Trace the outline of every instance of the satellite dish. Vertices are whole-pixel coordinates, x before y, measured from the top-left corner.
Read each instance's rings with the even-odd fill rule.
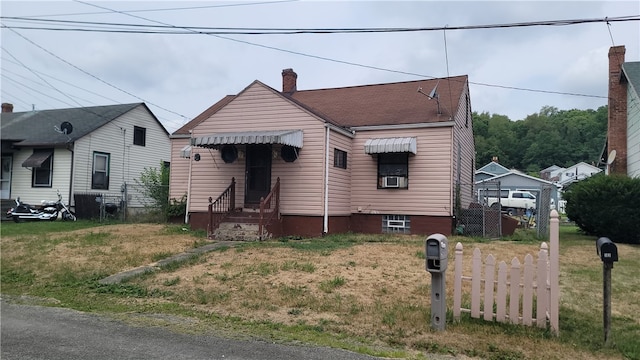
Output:
[[[437,83],[433,89],[429,94],[428,97],[431,99],[437,99],[438,97],[437,91],[438,83]]]
[[[607,164],[609,165],[612,164],[615,159],[616,155],[616,150],[614,149],[613,151],[612,149],[608,156],[607,160]]]
[[[60,127],[62,133],[66,134],[67,135],[71,134],[73,130],[73,128],[72,124],[66,121],[62,123]]]

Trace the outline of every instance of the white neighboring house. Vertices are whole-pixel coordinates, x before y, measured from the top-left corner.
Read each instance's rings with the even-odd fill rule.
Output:
[[[99,193],[109,197],[120,197],[124,184],[135,185],[144,168],[159,168],[161,163],[170,161],[170,144],[168,132],[144,103],[138,103],[78,108],[13,112],[12,104],[2,103],[1,123],[2,167],[1,197],[4,201],[19,197],[23,202],[36,205],[44,199],[55,200],[57,190],[61,192],[64,202],[74,205],[74,193]],[[136,186],[127,186],[128,209],[135,211],[143,207],[145,200],[137,192]]]
[[[602,171],[602,169],[584,162],[580,162],[568,168],[564,169],[560,169],[552,174],[558,174],[552,177],[553,181],[563,187],[565,187],[573,183],[587,178]],[[557,176],[557,180],[555,179]]]

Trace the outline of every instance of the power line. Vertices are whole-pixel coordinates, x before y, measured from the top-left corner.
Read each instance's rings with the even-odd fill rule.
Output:
[[[146,10],[124,11],[119,11],[80,1],[76,1],[83,4],[109,10],[101,13],[118,13],[161,25],[130,24],[41,19],[35,19],[35,17],[0,17],[4,21],[20,21],[28,23],[54,24],[60,27],[9,26],[2,23],[2,27],[10,30],[41,49],[60,60],[107,85],[154,106],[187,119],[187,117],[147,101],[92,75],[36,44],[13,29],[23,29],[62,31],[115,32],[162,34],[176,34],[209,35],[225,40],[316,59],[376,70],[426,78],[438,78],[433,76],[384,68],[335,59],[327,57],[303,53],[233,38],[221,35],[259,35],[318,34],[382,33],[387,32],[409,32],[447,30],[464,30],[543,26],[563,26],[601,22],[605,22],[610,26],[610,22],[640,21],[640,15],[624,16],[612,18],[557,20],[518,23],[459,26],[406,28],[327,28],[305,29],[273,28],[225,28],[177,26],[130,14],[134,12],[142,12]],[[598,98],[606,98],[606,96],[601,96],[516,87],[475,82],[470,81],[469,84],[513,90],[564,95]],[[150,11],[193,9],[201,7],[160,9]],[[251,3],[255,4],[269,4],[277,2]],[[67,26],[77,26],[71,29]]]
[[[102,98],[112,102],[118,102],[118,101],[105,96],[102,94],[83,88],[77,85],[50,75],[40,72],[33,70],[36,72],[46,77],[50,78],[67,85],[81,90],[91,94]],[[39,85],[41,84],[30,79],[24,76],[18,74],[7,69],[3,69],[3,77],[5,73],[10,73],[14,75],[18,76],[26,80],[34,82]],[[10,60],[3,60],[6,62],[18,64]]]
[[[263,28],[241,27],[205,27],[167,24],[130,14],[130,11],[119,11],[113,10],[112,11],[162,25],[78,21],[45,19],[35,19],[28,17],[0,17],[0,19],[30,23],[56,24],[60,27],[47,26],[15,26],[3,25],[4,27],[21,29],[55,31],[101,32],[114,33],[164,34],[179,35],[283,35],[306,34],[341,34],[374,33],[420,32],[435,31],[497,29],[542,26],[566,26],[583,24],[640,21],[640,15],[583,19],[546,20],[540,21],[494,24],[489,24],[458,26],[416,27],[353,28]],[[90,4],[86,4],[105,9],[109,8]],[[68,27],[74,25],[81,27]]]
[[[148,101],[142,98],[127,91],[107,82],[96,76],[88,72],[69,62],[36,43],[21,34],[13,29],[8,29],[25,40],[52,56],[68,65],[97,80],[111,87],[135,98],[148,104],[152,105],[170,113],[177,115],[187,120],[187,117],[172,110],[167,109],[161,106]],[[15,57],[14,60],[19,61]],[[47,81],[43,79],[43,81]]]
[[[153,12],[170,11],[193,10],[199,10],[213,8],[237,7],[244,6],[267,5],[292,2],[296,2],[300,0],[282,0],[278,1],[250,2],[245,2],[233,4],[213,5],[200,6],[167,8],[151,9],[127,10],[126,13],[143,12]],[[113,11],[104,11],[102,12],[95,12],[73,13],[64,14],[42,15],[30,16],[30,18],[44,17],[61,16],[77,16],[109,14]]]

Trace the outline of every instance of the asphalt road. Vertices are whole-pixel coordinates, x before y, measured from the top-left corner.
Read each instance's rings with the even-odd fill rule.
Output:
[[[277,344],[259,341],[234,340],[211,336],[182,334],[158,327],[135,327],[106,317],[60,308],[15,304],[3,298],[0,303],[0,358],[4,360],[29,360],[36,359],[59,360],[90,359],[94,360],[111,359],[123,360],[128,359],[214,359],[237,360],[271,359],[286,360],[316,359],[321,360],[371,360],[376,358],[335,349]]]

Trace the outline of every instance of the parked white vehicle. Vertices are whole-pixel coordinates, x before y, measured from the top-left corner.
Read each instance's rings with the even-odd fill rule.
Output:
[[[510,215],[515,214],[519,210],[536,210],[536,196],[527,191],[516,191],[510,190],[508,191],[502,191],[500,199],[493,197],[486,197],[486,205],[492,206],[499,202],[502,209]]]

